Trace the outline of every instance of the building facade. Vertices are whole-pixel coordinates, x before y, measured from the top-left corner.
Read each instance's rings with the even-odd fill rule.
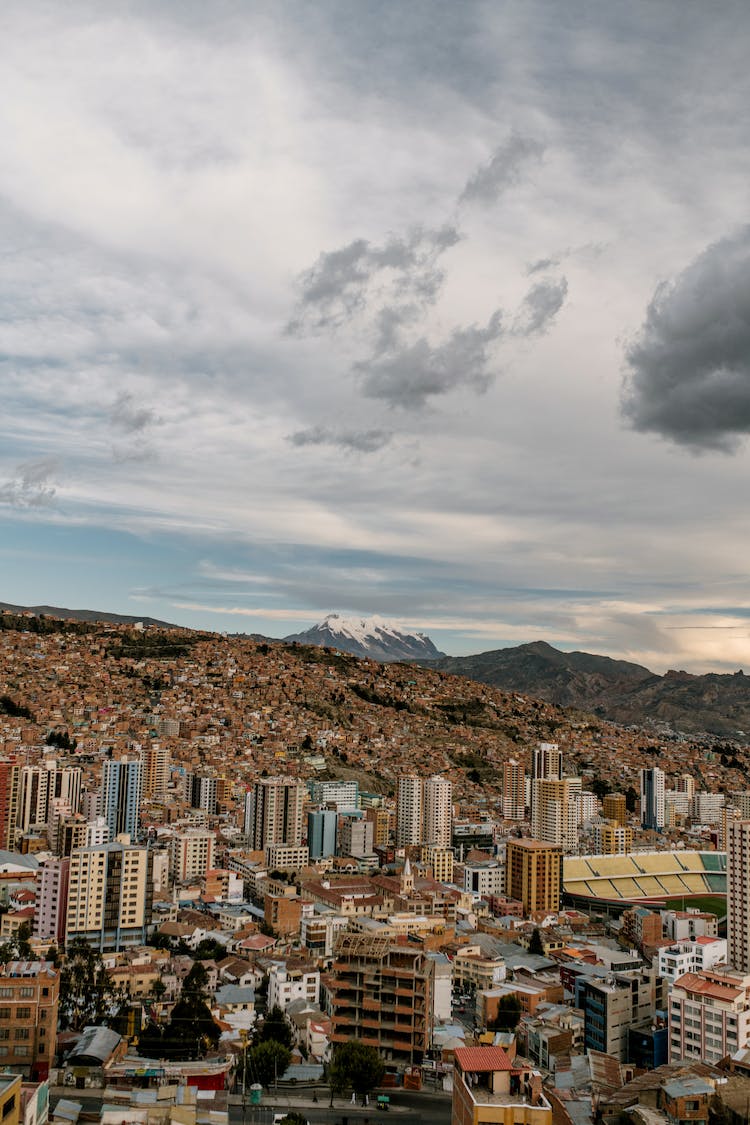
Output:
[[[560,846],[532,839],[509,839],[507,844],[505,893],[513,899],[522,902],[526,914],[538,911],[559,911],[562,871],[562,850]]]

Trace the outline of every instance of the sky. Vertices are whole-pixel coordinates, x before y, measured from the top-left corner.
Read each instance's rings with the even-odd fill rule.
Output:
[[[200,628],[283,636],[309,627],[329,612],[380,616],[427,633],[441,650],[458,655],[536,640],[636,660],[655,670],[728,671],[750,666],[748,435],[750,428],[750,67],[750,12],[744,2],[549,0],[257,0],[4,1],[0,25],[0,600],[151,616]]]

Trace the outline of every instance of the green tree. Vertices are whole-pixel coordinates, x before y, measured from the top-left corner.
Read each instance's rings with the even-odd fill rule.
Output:
[[[279,1125],[308,1125],[307,1119],[302,1114],[295,1111],[291,1111],[283,1117],[279,1123]]]
[[[0,946],[0,963],[15,960],[34,960],[34,954],[29,941],[31,934],[31,926],[25,921],[10,938]]]
[[[518,997],[513,994],[508,994],[500,997],[498,1004],[498,1010],[496,1018],[491,1023],[491,1029],[498,1031],[510,1031],[514,1030],[519,1021],[521,1013],[521,1003]]]
[[[272,1041],[279,1043],[289,1049],[292,1044],[292,1031],[279,1005],[275,1005],[267,1014],[261,1025],[256,1038],[257,1043]]]
[[[529,942],[528,952],[533,954],[544,955],[544,948],[542,938],[538,927],[535,927]]]
[[[267,1089],[282,1076],[288,1067],[291,1059],[291,1053],[289,1049],[275,1040],[269,1039],[253,1047],[246,1052],[247,1077],[253,1082],[258,1082]]]
[[[115,1018],[123,1000],[122,992],[115,986],[99,952],[92,948],[84,938],[76,938],[69,943],[65,962],[60,973],[60,993],[59,1012],[62,1027],[80,1031],[84,1026],[108,1023]]]
[[[356,1095],[363,1098],[381,1083],[385,1070],[385,1065],[377,1050],[355,1039],[342,1044],[336,1050],[329,1071],[329,1084],[333,1078],[332,1087],[345,1088],[350,1087]]]

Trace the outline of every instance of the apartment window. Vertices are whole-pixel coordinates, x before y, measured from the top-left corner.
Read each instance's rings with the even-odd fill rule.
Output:
[[[7,1028],[0,1028],[0,1040],[6,1040],[10,1038],[10,1030]]]
[[[32,1011],[30,1007],[18,1007],[16,1010],[16,1018],[22,1020],[30,1019],[31,1017]]]
[[[26,1028],[16,1028],[14,1036],[15,1040],[28,1040],[30,1037],[30,1029]]]
[[[33,987],[22,987],[20,990],[20,997],[24,999],[29,999],[34,997],[35,991]]]
[[[12,988],[6,987],[0,987],[0,998],[4,999],[8,999],[12,998],[13,994]]]
[[[4,1008],[0,1008],[0,1021],[5,1020],[9,1020],[11,1017],[11,1009],[7,1007],[2,1007]]]
[[[4,1103],[2,1111],[2,1118],[5,1119],[11,1115],[14,1112],[16,1104],[16,1095],[14,1094]]]

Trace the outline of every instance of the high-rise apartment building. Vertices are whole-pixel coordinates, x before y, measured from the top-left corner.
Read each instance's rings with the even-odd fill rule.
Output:
[[[533,839],[511,839],[507,843],[505,893],[511,898],[523,903],[525,914],[537,911],[559,911],[562,869],[562,850],[560,846]]]
[[[640,770],[641,806],[641,822],[643,827],[648,829],[661,830],[665,825],[665,773],[657,767]]]
[[[503,819],[517,821],[525,819],[526,785],[526,775],[522,765],[516,759],[511,759],[503,765]]]
[[[34,935],[41,939],[51,941],[60,946],[64,945],[68,894],[70,857],[60,858],[50,857],[40,865],[37,875],[37,894],[34,919]]]
[[[215,815],[218,810],[218,798],[219,780],[214,776],[209,776],[194,774],[187,774],[185,786],[186,797],[192,808],[201,809],[211,816]]]
[[[373,823],[365,818],[349,817],[342,817],[339,824],[339,844],[338,851],[340,855],[358,858],[373,855]]]
[[[729,964],[742,973],[750,973],[750,820],[729,820],[726,825],[727,847],[727,931]]]
[[[17,821],[20,777],[20,764],[13,758],[0,760],[0,850],[10,849],[14,846],[17,830]]]
[[[423,806],[423,779],[416,775],[400,776],[397,783],[397,808],[396,841],[397,846],[419,845],[422,838]]]
[[[296,847],[302,843],[303,807],[305,795],[305,785],[292,778],[276,777],[260,779],[254,786],[252,846],[257,850],[264,850],[273,845],[285,845]]]
[[[539,779],[547,779],[558,780],[562,778],[562,753],[557,743],[540,742],[533,751],[532,758],[532,781]]]
[[[375,847],[384,847],[388,845],[390,838],[391,823],[393,815],[391,810],[380,808],[368,808],[365,814],[366,818],[373,823],[373,842]]]
[[[142,782],[143,768],[142,761],[124,758],[107,760],[103,763],[101,791],[102,795],[102,814],[107,822],[112,840],[125,833],[133,840],[137,839],[142,795]]]
[[[152,882],[149,876],[149,850],[132,844],[123,839],[105,845],[78,849],[71,854],[66,925],[67,942],[75,938],[83,938],[101,951],[115,951],[127,945],[144,944],[151,914]]]
[[[338,814],[334,808],[315,809],[308,812],[307,819],[307,837],[310,859],[315,860],[332,856],[336,854]]]
[[[581,778],[564,778],[560,779],[538,778],[533,783],[532,820],[532,834],[534,838],[548,843],[560,845],[565,853],[576,853],[578,845],[578,832],[582,787]]]
[[[155,742],[144,748],[142,752],[143,772],[143,792],[145,797],[164,797],[167,793],[170,776],[170,759],[169,752],[166,746]]]
[[[423,792],[423,821],[422,842],[429,846],[448,847],[451,843],[452,817],[452,784],[449,779],[434,775],[424,781]]]
[[[190,828],[175,834],[171,841],[171,867],[173,879],[178,882],[204,877],[208,871],[214,867],[215,834],[207,829],[197,828]]]
[[[314,804],[324,806],[335,805],[338,812],[348,810],[355,810],[359,808],[359,785],[357,781],[313,781],[309,786],[311,799]]]
[[[620,793],[611,793],[604,796],[603,801],[602,815],[605,819],[615,822],[620,825],[627,824],[627,808],[625,795]]]

